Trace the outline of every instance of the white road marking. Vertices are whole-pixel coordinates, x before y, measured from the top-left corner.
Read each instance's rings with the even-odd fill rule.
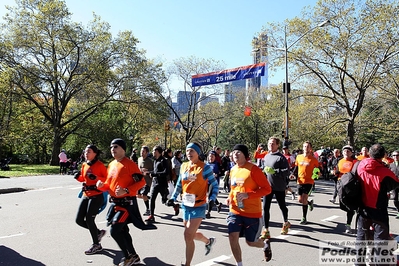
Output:
[[[331,216],[320,221],[327,222],[332,221],[340,217],[341,216],[334,215],[332,216]]]
[[[233,255],[228,256],[224,255],[217,257],[201,263],[199,264],[194,265],[197,266],[209,266],[214,265],[220,262],[230,259],[232,256]]]
[[[287,235],[280,235],[276,237],[272,237],[274,238],[279,239],[284,239],[290,236],[295,235],[301,232],[301,230],[289,230]]]
[[[82,186],[77,186],[79,187],[76,187],[68,188],[72,190],[82,189]]]
[[[43,191],[57,189],[64,188],[60,186],[61,187],[53,187],[45,188],[37,189],[29,190],[29,192],[39,191]]]
[[[5,236],[0,236],[0,239],[2,239],[14,237],[21,236],[25,234],[23,233],[18,233],[20,234],[16,234]]]

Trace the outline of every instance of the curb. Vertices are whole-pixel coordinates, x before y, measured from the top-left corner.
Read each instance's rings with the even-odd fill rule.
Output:
[[[28,189],[17,187],[13,188],[0,189],[0,194],[14,193],[19,192],[23,192],[28,190]]]

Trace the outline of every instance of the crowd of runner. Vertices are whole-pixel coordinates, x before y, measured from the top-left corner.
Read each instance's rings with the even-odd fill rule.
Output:
[[[220,212],[225,205],[229,210],[226,220],[231,250],[238,266],[243,266],[239,237],[244,237],[248,246],[261,248],[266,262],[272,259],[271,237],[269,227],[271,203],[274,196],[281,211],[282,217],[281,235],[287,235],[291,226],[285,197],[289,191],[293,200],[297,199],[302,209],[301,225],[307,225],[307,213],[314,210],[314,202],[309,197],[314,189],[315,179],[322,178],[334,181],[335,190],[330,202],[335,205],[337,201],[337,184],[342,175],[350,171],[355,163],[359,161],[357,171],[363,192],[362,209],[346,211],[346,233],[352,234],[352,219],[357,211],[356,227],[357,239],[389,239],[389,222],[387,210],[389,195],[393,195],[395,207],[399,209],[398,193],[399,181],[399,151],[393,151],[390,158],[382,145],[375,144],[369,148],[363,147],[358,155],[351,146],[347,145],[339,149],[322,148],[315,151],[309,141],[304,142],[301,149],[296,149],[291,153],[286,139],[282,144],[279,138],[271,137],[266,144],[259,144],[255,152],[251,155],[246,145],[240,144],[235,145],[232,150],[215,147],[206,154],[198,143],[189,143],[184,151],[177,150],[172,154],[171,150],[156,146],[150,151],[149,147],[142,145],[139,158],[126,157],[126,142],[121,139],[114,139],[110,144],[111,153],[114,159],[107,168],[98,160],[100,152],[95,145],[88,145],[84,152],[85,160],[80,171],[75,176],[76,180],[82,183],[82,199],[76,218],[76,223],[89,230],[93,243],[84,253],[90,255],[102,251],[101,240],[107,231],[97,229],[95,221],[96,216],[103,208],[107,199],[112,203],[108,210],[107,219],[111,236],[118,244],[124,255],[119,265],[133,265],[142,263],[134,248],[132,238],[129,232],[129,223],[142,230],[154,230],[156,204],[164,204],[173,207],[174,215],[179,215],[181,210],[183,219],[186,262],[181,265],[190,266],[194,255],[195,241],[201,241],[205,247],[205,255],[209,254],[216,242],[215,237],[207,237],[199,230],[202,219],[211,219],[213,210]],[[146,208],[145,212],[140,213],[136,198],[142,198]],[[228,193],[227,200],[223,202],[218,201],[218,193]],[[161,202],[157,203],[157,194],[160,194]],[[296,186],[289,185],[296,181]],[[182,161],[184,155],[188,160]]]

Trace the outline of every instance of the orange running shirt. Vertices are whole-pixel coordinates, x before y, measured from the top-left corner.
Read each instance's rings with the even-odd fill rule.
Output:
[[[312,155],[306,156],[303,154],[301,154],[296,157],[295,166],[299,167],[298,168],[298,176],[297,183],[300,184],[314,184],[314,180],[312,178],[314,168],[318,168],[319,167],[319,163],[317,159]]]

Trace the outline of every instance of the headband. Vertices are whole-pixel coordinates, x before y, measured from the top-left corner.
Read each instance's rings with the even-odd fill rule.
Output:
[[[190,148],[195,150],[198,154],[201,154],[201,150],[199,146],[193,143],[189,143],[186,148],[186,149]]]

